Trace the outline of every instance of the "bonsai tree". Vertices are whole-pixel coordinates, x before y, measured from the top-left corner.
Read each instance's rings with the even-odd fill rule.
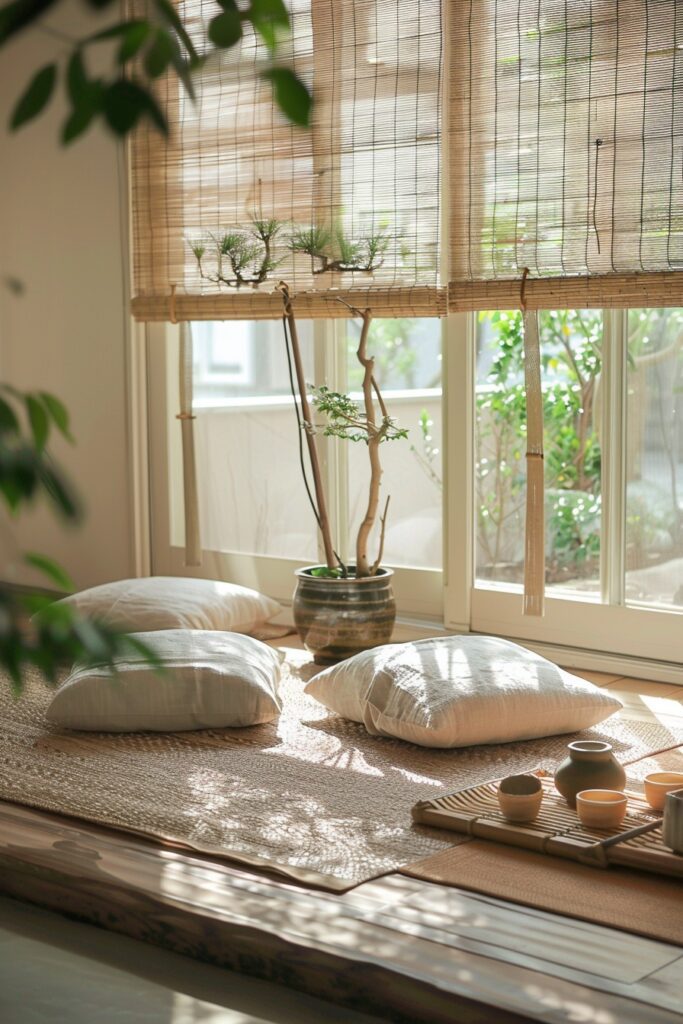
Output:
[[[204,239],[189,242],[201,277],[214,284],[239,288],[245,285],[257,286],[265,281],[283,261],[287,252],[310,255],[312,274],[361,272],[370,273],[381,267],[390,239],[384,230],[374,231],[356,240],[338,228],[333,232],[322,226],[291,229],[287,238],[283,238],[283,223],[277,219],[254,214],[249,229],[234,228],[216,235],[210,234]]]
[[[338,227],[332,231],[325,227],[319,225],[293,231],[289,240],[289,247],[293,253],[303,253],[311,256],[312,272],[315,275],[331,272],[372,272],[381,267],[389,242],[389,237],[384,230],[373,231],[355,240]]]
[[[370,475],[366,510],[358,530],[355,546],[355,577],[362,578],[376,575],[381,565],[390,495],[386,499],[380,515],[382,472],[379,447],[384,442],[407,438],[408,431],[398,427],[389,413],[374,375],[374,359],[367,351],[372,315],[371,309],[360,310],[350,307],[355,315],[362,319],[362,327],[356,356],[363,369],[362,392],[362,407],[348,395],[335,392],[324,386],[307,386],[304,379],[296,324],[287,285],[281,281],[279,287],[282,292],[296,378],[296,391],[292,380],[294,396],[299,398],[301,409],[300,428],[306,438],[313,475],[315,498],[308,489],[315,516],[321,532],[327,565],[313,572],[323,576],[349,576],[349,570],[334,549],[315,442],[316,427],[312,419],[308,397],[310,391],[314,408],[324,416],[323,434],[367,445],[370,467]],[[368,551],[371,534],[379,515],[380,535],[376,556],[372,559]]]
[[[200,276],[211,283],[239,288],[245,284],[255,286],[263,282],[282,260],[275,258],[273,251],[274,243],[282,228],[281,222],[274,218],[266,219],[253,216],[249,230],[237,229],[224,233],[220,236],[210,235],[207,242],[191,242],[190,246],[196,260]],[[206,260],[210,255],[214,270],[206,270]]]

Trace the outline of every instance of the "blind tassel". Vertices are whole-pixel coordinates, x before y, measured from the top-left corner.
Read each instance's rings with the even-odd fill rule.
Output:
[[[179,393],[180,411],[176,418],[180,421],[182,440],[183,485],[185,530],[185,567],[200,566],[202,562],[199,522],[194,435],[194,415],[192,410],[193,396],[193,343],[190,323],[181,322],[180,327],[179,362]]]

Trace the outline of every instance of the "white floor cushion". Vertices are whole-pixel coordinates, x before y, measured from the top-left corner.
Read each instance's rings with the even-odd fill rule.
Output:
[[[152,648],[162,663],[163,671],[149,665],[141,656],[130,654],[117,659],[117,672],[113,676],[106,667],[75,668],[58,690],[47,712],[48,720],[57,725],[74,729],[118,732],[169,731],[254,725],[270,721],[278,715],[282,705],[278,695],[282,656],[264,643],[243,635],[220,631],[163,630],[134,635]]]
[[[259,629],[264,623],[282,610],[278,603],[257,591],[225,582],[195,578],[154,576],[146,578],[120,580],[82,591],[63,599],[65,603],[74,607],[85,617],[100,619],[115,629],[131,632],[171,629],[225,630],[247,634]]]
[[[512,741],[577,731],[595,725],[623,707],[620,701],[607,692],[563,670],[543,658],[511,642],[491,637],[465,636],[428,639],[412,643],[388,645],[363,652],[314,676],[305,690],[325,706],[348,719],[363,723],[371,734],[403,739],[423,746],[447,748]]]

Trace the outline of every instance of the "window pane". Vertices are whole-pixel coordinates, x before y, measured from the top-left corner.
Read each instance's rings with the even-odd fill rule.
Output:
[[[629,310],[628,321],[627,425],[626,469],[627,481],[626,533],[626,596],[628,601],[668,607],[683,607],[683,310],[678,309]]]
[[[576,311],[543,311],[540,315],[542,375],[545,433],[546,543],[546,585],[598,593],[600,577],[600,450],[596,412],[601,368],[602,313],[590,310]],[[524,352],[521,313],[517,311],[480,313],[477,336],[476,427],[476,500],[477,532],[476,575],[480,579],[519,584],[523,583],[526,480],[526,407],[524,389]]]
[[[282,323],[238,323],[193,323],[195,374],[195,431],[202,545],[207,550],[240,552],[317,561],[315,524],[303,487],[299,463],[298,430],[291,396]],[[304,320],[298,326],[306,377],[313,380],[313,323]]]
[[[383,469],[381,509],[387,495],[391,496],[387,522],[383,562],[388,565],[442,568],[441,347],[441,325],[437,319],[403,319],[373,320],[367,352],[375,357],[375,374],[390,413],[399,427],[409,429],[408,438],[384,443],[380,451]],[[364,514],[368,497],[369,465],[366,445],[347,443],[348,479],[349,559],[355,557],[355,536]],[[362,369],[356,357],[359,329],[357,321],[350,321],[347,330],[347,377],[353,398],[361,402]],[[377,524],[369,549],[371,553],[377,551],[380,530]]]
[[[238,322],[197,322],[192,325],[194,348],[194,384],[195,404],[201,407],[226,404],[228,399],[276,396],[290,396],[290,389],[282,322]],[[313,325],[311,321],[299,323],[299,330],[302,354],[307,367],[313,367]]]

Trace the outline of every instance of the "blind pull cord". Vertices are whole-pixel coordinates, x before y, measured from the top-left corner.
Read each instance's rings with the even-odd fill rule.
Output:
[[[180,327],[179,350],[179,402],[180,410],[176,416],[181,428],[184,515],[185,529],[185,552],[184,563],[186,567],[196,567],[202,565],[202,554],[199,521],[198,494],[194,432],[193,393],[193,340],[191,326],[188,322],[181,322]],[[169,319],[172,324],[178,324],[176,305],[176,285],[172,283],[170,287],[169,306]]]
[[[598,186],[599,179],[598,175],[599,171],[599,158],[600,148],[603,144],[603,138],[595,138],[595,162],[594,185],[593,208],[593,226],[596,239],[598,255],[601,254],[600,236],[597,224],[597,208]]]
[[[527,310],[526,289],[529,268],[524,268],[520,288],[520,305],[523,317],[524,341],[525,388],[527,423],[526,475],[527,479],[526,506],[523,614],[530,616],[544,616],[545,576],[544,458],[543,441],[543,417],[538,312]]]

